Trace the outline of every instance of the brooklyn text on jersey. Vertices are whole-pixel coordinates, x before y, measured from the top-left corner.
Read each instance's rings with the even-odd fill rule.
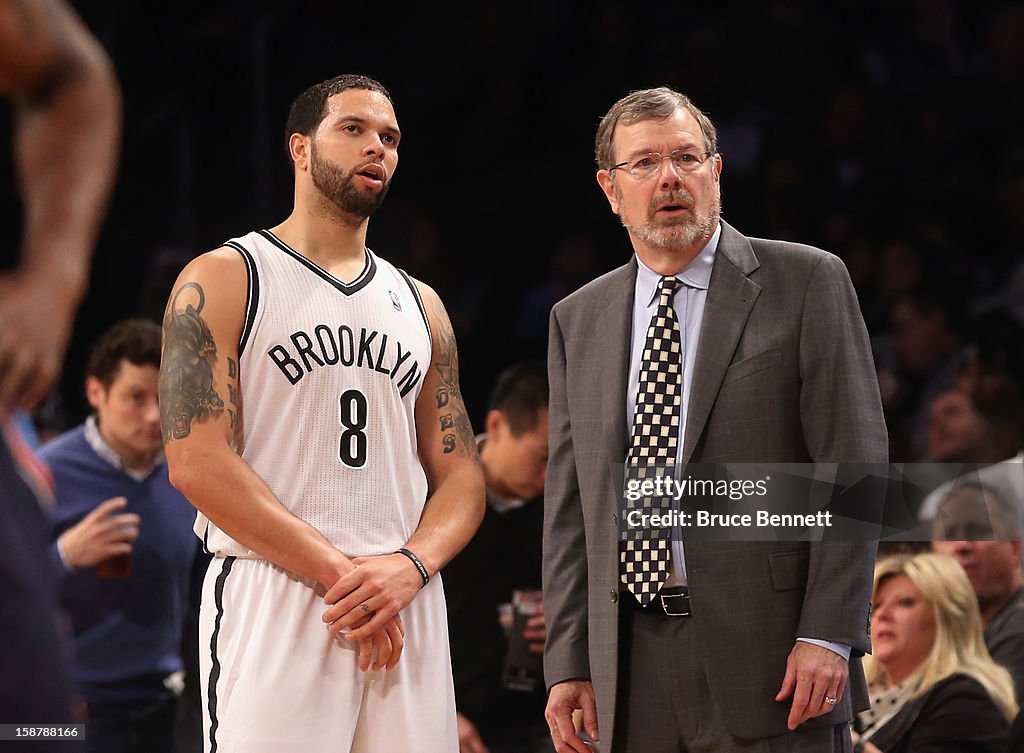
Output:
[[[316,367],[335,366],[339,364],[346,367],[365,368],[384,374],[394,381],[403,397],[416,386],[422,375],[419,364],[414,358],[409,362],[413,351],[405,349],[396,338],[390,341],[386,333],[360,328],[357,335],[353,328],[345,324],[334,327],[319,323],[312,330],[312,336],[301,329],[289,335],[290,347],[279,343],[270,348],[267,354],[293,386]]]

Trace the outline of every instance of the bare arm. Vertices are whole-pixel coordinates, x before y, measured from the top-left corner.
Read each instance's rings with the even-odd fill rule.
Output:
[[[21,267],[0,277],[0,402],[29,405],[45,394],[57,376],[76,309],[87,285],[89,262],[116,173],[121,121],[120,93],[109,58],[72,10],[60,0],[0,0],[0,92],[10,96],[15,104],[15,159],[25,212]],[[47,316],[39,316],[39,301],[47,302]]]
[[[243,261],[233,250],[221,249],[198,258],[184,269],[175,285],[165,313],[164,342],[160,376],[160,405],[165,447],[172,484],[210,520],[238,542],[287,571],[317,582],[324,591],[355,566],[314,528],[288,511],[256,473],[233,450],[241,408],[238,346],[245,312],[246,273]],[[395,667],[402,652],[404,628],[396,614],[360,635],[360,667],[366,671],[375,652],[374,669]]]
[[[431,578],[466,545],[477,530],[484,512],[485,484],[474,436],[459,387],[458,356],[452,326],[441,301],[431,288],[419,284],[430,321],[432,339],[432,368],[428,369],[416,404],[416,419],[419,453],[431,491],[418,527],[405,547],[416,554]],[[365,605],[376,614],[364,627],[350,632],[351,639],[361,638],[409,604],[423,585],[422,577],[410,559],[400,553],[353,559],[358,568],[333,586],[324,599],[330,606],[323,617],[334,632],[352,626],[361,614],[356,608]]]
[[[160,380],[160,402],[165,446],[172,483],[211,521],[243,545],[285,569],[328,587],[353,567],[346,557],[332,546],[317,530],[289,512],[261,479],[233,450],[239,405],[238,343],[244,319],[246,274],[242,258],[232,250],[222,249],[198,258],[184,270],[175,285],[165,313],[164,344]]]
[[[459,383],[459,359],[452,325],[441,301],[433,290],[421,284],[422,295],[429,315],[433,342],[432,368],[425,374],[423,387],[417,402],[416,411],[419,452],[432,492],[418,527],[406,546],[418,555],[432,576],[468,544],[478,528],[483,517],[485,501],[485,483],[474,434],[464,403]]]

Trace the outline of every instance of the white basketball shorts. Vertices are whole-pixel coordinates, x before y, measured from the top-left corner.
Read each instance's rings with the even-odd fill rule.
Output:
[[[309,584],[264,560],[217,558],[210,565],[204,584],[200,617],[200,675],[203,681],[204,753],[380,753],[396,751],[423,753],[458,753],[459,748],[444,596],[440,578],[434,578],[401,613],[406,630],[404,651],[396,669],[360,672],[356,645],[329,633],[321,618],[327,607]]]

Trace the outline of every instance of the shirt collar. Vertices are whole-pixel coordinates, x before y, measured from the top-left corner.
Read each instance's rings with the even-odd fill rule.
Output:
[[[150,467],[140,470],[128,469],[119,455],[103,438],[99,430],[95,413],[87,418],[85,425],[85,439],[92,449],[104,460],[114,467],[137,481],[145,480],[154,470],[165,462],[164,452],[159,453]]]
[[[719,223],[709,241],[698,255],[689,263],[685,269],[675,275],[679,279],[688,286],[696,289],[707,290],[709,286],[715,255],[721,234],[721,223]],[[649,268],[636,256],[638,265],[637,286],[638,298],[645,302],[645,307],[651,306],[655,299],[662,276]]]

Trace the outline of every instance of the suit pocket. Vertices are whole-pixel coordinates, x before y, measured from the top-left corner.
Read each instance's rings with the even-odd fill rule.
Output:
[[[759,372],[774,367],[782,362],[781,346],[777,346],[768,350],[753,355],[731,364],[727,370],[723,379],[723,384],[740,380]]]
[[[786,552],[769,555],[769,562],[772,581],[774,588],[779,591],[801,589],[806,588],[809,570],[810,552]]]

